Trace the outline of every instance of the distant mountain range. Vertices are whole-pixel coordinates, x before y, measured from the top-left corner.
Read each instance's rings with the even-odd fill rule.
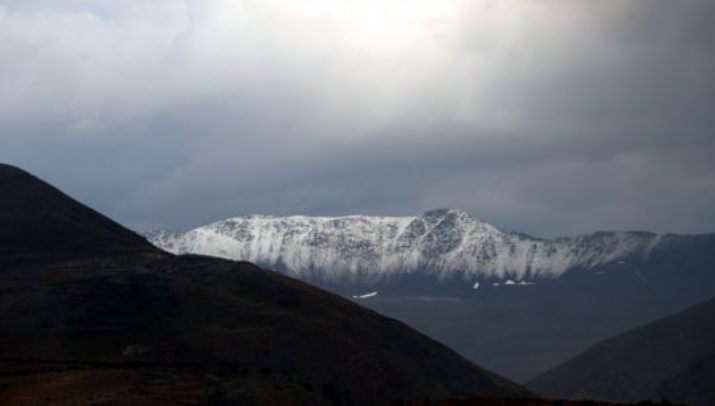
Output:
[[[247,260],[282,269],[288,273],[306,279],[322,279],[328,282],[353,281],[375,284],[397,276],[419,272],[427,273],[443,278],[458,276],[469,280],[492,279],[534,280],[557,277],[576,267],[590,269],[634,257],[647,258],[654,251],[668,246],[677,236],[638,232],[602,232],[576,237],[547,240],[516,233],[503,231],[460,210],[438,209],[413,217],[382,217],[370,216],[318,217],[298,216],[278,217],[257,215],[227,219],[184,232],[155,231],[144,234],[153,244],[174,254],[195,253],[233,259]]]
[[[715,299],[689,308],[683,311],[601,342],[574,358],[538,377],[529,383],[529,387],[537,393],[555,398],[590,399],[602,399],[616,401],[636,401],[646,399],[666,399],[694,406],[711,406],[715,404],[715,308]]]
[[[174,253],[194,253],[233,259],[248,260],[333,291],[408,324],[454,348],[469,359],[523,383],[570,358],[596,342],[715,296],[715,234],[693,235],[659,234],[647,232],[602,232],[567,238],[543,239],[501,230],[458,210],[441,209],[410,217],[348,216],[344,217],[270,216],[258,215],[232,218],[182,232],[156,231],[145,234],[154,245]]]

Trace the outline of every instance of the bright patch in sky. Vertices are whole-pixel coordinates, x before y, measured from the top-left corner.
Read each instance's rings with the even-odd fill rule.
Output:
[[[715,4],[708,0],[659,1],[491,0],[154,0],[25,0],[0,0],[0,160],[24,167],[111,216],[135,228],[185,228],[247,213],[338,215],[362,213],[411,216],[437,207],[460,208],[505,228],[545,236],[590,232],[599,229],[649,229],[655,231],[706,232],[715,227],[712,151],[715,35],[711,17]]]

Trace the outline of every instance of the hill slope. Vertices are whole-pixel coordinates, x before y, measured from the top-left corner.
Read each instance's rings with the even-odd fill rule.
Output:
[[[13,168],[3,167],[0,179],[0,228],[4,230],[0,266],[0,403],[29,403],[50,400],[65,402],[121,401],[130,403],[227,402],[246,404],[385,404],[397,399],[404,400],[473,395],[511,396],[527,394],[523,388],[467,362],[446,347],[396,322],[334,295],[251,264],[197,256],[179,257],[147,247],[141,238],[70,199],[35,178]],[[43,235],[46,230],[65,227],[61,240]],[[27,208],[16,203],[30,196],[38,197]],[[43,223],[55,219],[60,223],[49,227]],[[77,256],[63,251],[69,246]]]
[[[712,383],[715,382],[715,353],[713,353],[697,361],[687,369],[667,383],[661,388],[660,393],[664,399],[675,399],[686,404],[696,406],[702,405],[703,406],[715,405],[715,391],[712,387]]]
[[[62,254],[79,254],[126,251],[156,251],[144,238],[72,199],[60,191],[37,178],[18,168],[0,163],[0,184],[2,188],[0,199],[0,254],[6,255],[39,254],[47,253]]]
[[[715,298],[673,315],[604,341],[565,363],[530,382],[528,386],[537,393],[552,397],[579,398],[593,398],[613,400],[635,400],[668,398],[678,401],[688,401],[692,404],[709,404],[715,392],[710,384],[702,384],[713,377],[712,356],[715,352]]]

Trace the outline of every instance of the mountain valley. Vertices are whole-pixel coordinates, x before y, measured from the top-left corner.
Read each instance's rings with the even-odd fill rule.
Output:
[[[401,321],[449,345],[465,357],[522,383],[561,363],[599,341],[715,296],[715,234],[682,235],[641,232],[601,232],[580,236],[547,240],[500,230],[459,210],[439,209],[414,217],[387,217],[353,216],[331,218],[299,216],[277,217],[257,215],[228,219],[184,232],[155,231],[144,234],[154,245],[174,253],[191,253],[248,260],[335,292]]]

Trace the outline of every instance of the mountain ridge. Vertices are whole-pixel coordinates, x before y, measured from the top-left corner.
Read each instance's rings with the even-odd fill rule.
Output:
[[[372,284],[386,277],[426,270],[441,279],[459,274],[465,279],[512,279],[521,280],[554,278],[575,267],[591,269],[604,264],[624,260],[633,255],[648,256],[654,250],[681,236],[673,234],[658,234],[642,231],[602,231],[578,236],[549,239],[532,237],[522,233],[503,231],[460,210],[450,209],[436,209],[419,216],[371,216],[355,215],[332,217],[295,215],[291,216],[252,215],[228,218],[183,232],[157,230],[144,233],[148,240],[158,247],[173,253],[194,253],[233,259],[244,259],[270,267],[284,267],[287,273],[295,276],[332,280],[360,278]]]

